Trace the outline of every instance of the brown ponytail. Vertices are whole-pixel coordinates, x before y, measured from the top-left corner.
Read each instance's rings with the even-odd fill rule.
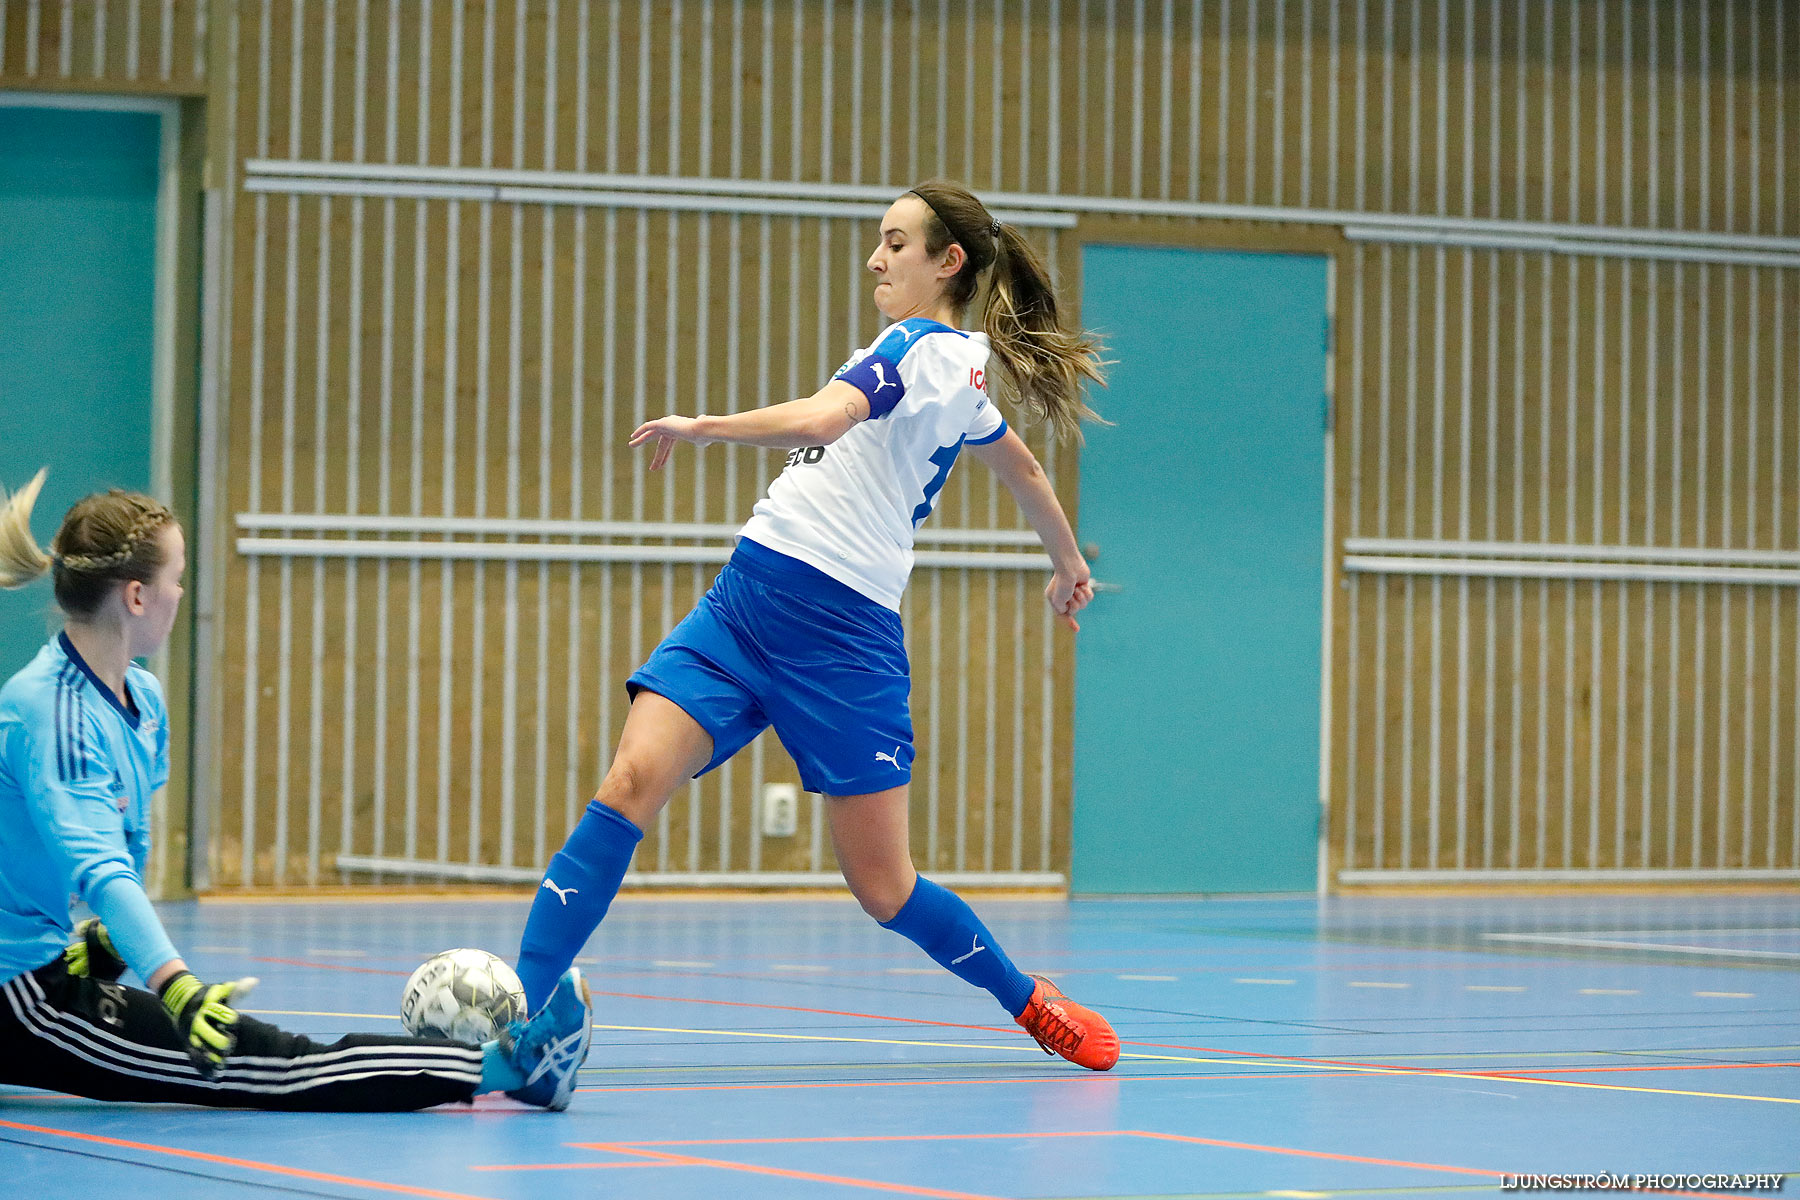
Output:
[[[926,251],[935,258],[954,241],[964,247],[968,263],[947,284],[947,298],[960,313],[974,299],[981,272],[993,267],[982,323],[1010,397],[1024,409],[1028,421],[1048,420],[1057,439],[1082,441],[1080,425],[1084,420],[1104,423],[1082,398],[1082,379],[1105,385],[1100,341],[1086,331],[1066,329],[1059,320],[1056,295],[1046,267],[1018,228],[995,221],[978,198],[958,184],[932,179],[910,190],[927,204]]]
[[[16,589],[51,571],[57,604],[73,618],[92,616],[116,584],[131,580],[148,583],[165,564],[166,553],[158,534],[176,521],[172,511],[149,496],[117,489],[86,496],[69,509],[47,555],[37,545],[30,531],[30,515],[47,473],[44,469],[0,508],[0,587]]]

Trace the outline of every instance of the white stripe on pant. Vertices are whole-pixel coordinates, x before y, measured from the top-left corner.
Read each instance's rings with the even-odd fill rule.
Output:
[[[231,1056],[216,1079],[206,1080],[189,1060],[157,998],[147,992],[68,976],[60,960],[0,985],[0,1082],[70,1091],[103,1099],[164,1100],[222,1106],[397,1112],[472,1097],[481,1082],[483,1052],[478,1048],[435,1040],[354,1035],[329,1048],[244,1016],[237,1029],[243,1054]]]

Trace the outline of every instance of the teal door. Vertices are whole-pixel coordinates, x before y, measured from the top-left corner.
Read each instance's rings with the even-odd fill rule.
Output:
[[[1101,586],[1077,638],[1072,886],[1080,894],[1311,891],[1317,870],[1327,267],[1324,257],[1096,245],[1084,249],[1082,318],[1107,340],[1111,387],[1095,391],[1094,404],[1114,426],[1090,428],[1081,461],[1080,540],[1098,550],[1092,566]]]
[[[51,473],[35,509],[33,532],[47,546],[69,504],[87,492],[113,486],[146,491],[151,481],[155,248],[160,118],[153,113],[0,106],[0,484],[11,494],[44,465]],[[47,580],[18,592],[0,592],[0,682],[19,670],[60,623]]]

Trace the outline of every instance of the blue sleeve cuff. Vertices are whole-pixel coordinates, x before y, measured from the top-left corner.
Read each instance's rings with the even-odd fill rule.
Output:
[[[869,354],[839,375],[838,379],[857,387],[865,396],[870,406],[870,419],[878,419],[887,415],[904,398],[906,390],[897,365],[876,354]]]
[[[157,970],[179,956],[169,939],[140,883],[129,875],[121,873],[110,876],[93,889],[87,898],[88,905],[105,925],[109,936],[120,957],[146,985]]]
[[[1008,425],[1002,417],[1000,425],[991,433],[983,437],[968,439],[965,444],[971,446],[976,446],[988,444],[998,440],[1005,435],[1008,430]]]

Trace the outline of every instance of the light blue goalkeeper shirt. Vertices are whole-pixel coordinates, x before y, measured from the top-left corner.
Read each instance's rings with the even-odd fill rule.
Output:
[[[144,980],[177,956],[145,895],[141,880],[148,853],[152,795],[168,781],[168,719],[159,682],[151,673],[134,665],[127,670],[128,706],[99,680],[64,633],[57,635],[0,690],[0,983],[50,962],[60,954],[72,934],[71,906],[78,898],[102,919],[121,958]]]

